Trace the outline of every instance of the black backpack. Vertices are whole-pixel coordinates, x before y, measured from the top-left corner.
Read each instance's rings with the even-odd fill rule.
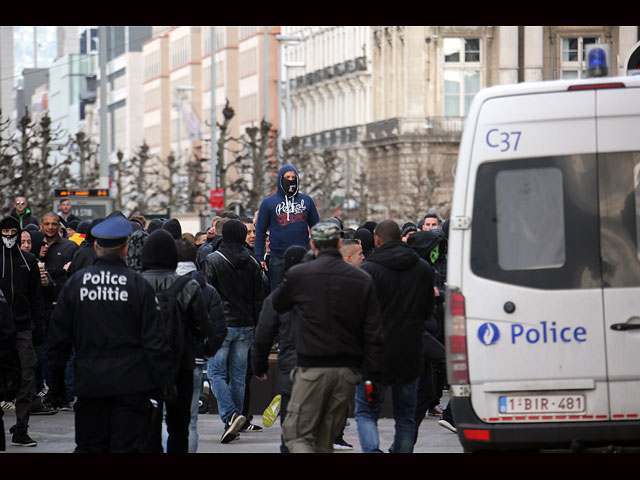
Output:
[[[179,294],[187,283],[192,279],[187,276],[181,276],[167,289],[160,292],[156,293],[156,298],[160,308],[162,320],[169,343],[171,352],[172,366],[172,377],[175,381],[181,364],[185,343],[190,337],[186,320],[177,298]]]

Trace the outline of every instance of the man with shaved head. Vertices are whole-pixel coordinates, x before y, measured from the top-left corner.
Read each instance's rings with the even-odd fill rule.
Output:
[[[399,225],[394,220],[385,220],[376,225],[374,232],[375,249],[365,260],[360,268],[370,274],[373,279],[381,310],[384,350],[384,356],[381,382],[373,387],[378,394],[372,401],[368,397],[364,384],[357,386],[355,417],[357,422],[359,438],[363,453],[380,451],[377,424],[386,387],[391,387],[395,432],[394,441],[389,450],[393,453],[412,453],[415,440],[415,414],[419,377],[423,369],[422,352],[422,339],[425,328],[433,328],[430,324],[434,301],[432,268],[413,249],[403,242]]]

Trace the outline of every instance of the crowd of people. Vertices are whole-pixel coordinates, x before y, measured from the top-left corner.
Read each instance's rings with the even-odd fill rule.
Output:
[[[327,452],[354,447],[344,440],[343,431],[353,409],[362,452],[381,452],[377,428],[386,390],[391,390],[395,435],[390,453],[412,453],[421,421],[428,415],[440,417],[441,426],[456,432],[450,409],[439,406],[447,384],[444,357],[444,304],[448,223],[433,209],[415,223],[367,222],[356,228],[345,228],[338,216],[321,221],[312,198],[300,191],[298,170],[286,164],[279,171],[275,193],[263,199],[253,219],[225,211],[214,218],[207,232],[183,232],[179,221],[113,212],[105,218],[82,220],[72,215],[70,199],[61,199],[58,210],[35,217],[24,196],[16,197],[13,210],[0,221],[2,240],[2,274],[0,284],[0,451],[6,448],[3,418],[15,413],[15,424],[8,429],[12,445],[37,447],[28,431],[30,415],[53,415],[62,410],[74,410],[76,452],[143,452],[196,453],[198,445],[198,407],[203,380],[207,380],[215,397],[223,430],[220,443],[236,442],[241,434],[259,432],[280,417],[283,453]],[[277,350],[279,393],[264,412],[262,426],[255,422],[250,411],[252,378],[265,381],[269,374],[269,355]]]

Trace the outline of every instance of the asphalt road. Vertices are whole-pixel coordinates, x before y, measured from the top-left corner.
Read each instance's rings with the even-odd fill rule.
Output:
[[[72,453],[75,447],[74,432],[74,412],[59,412],[54,415],[42,416],[32,416],[30,420],[29,435],[39,443],[34,447],[11,446],[11,437],[8,430],[15,420],[15,413],[10,411],[4,414],[7,453]],[[198,453],[279,453],[281,430],[279,420],[271,427],[255,433],[241,433],[239,438],[228,444],[221,444],[220,440],[223,430],[222,423],[218,414],[200,414],[198,419],[199,439]],[[413,453],[462,453],[462,448],[455,434],[437,424],[438,418],[426,416],[421,425],[420,433]],[[394,433],[394,424],[392,419],[381,419],[379,422],[380,444],[385,453],[391,445]],[[355,420],[351,417],[344,433],[344,439],[355,447],[352,451],[335,451],[339,454],[361,453]],[[261,416],[254,416],[253,423],[262,426]],[[446,405],[448,399],[445,394],[442,405]]]

